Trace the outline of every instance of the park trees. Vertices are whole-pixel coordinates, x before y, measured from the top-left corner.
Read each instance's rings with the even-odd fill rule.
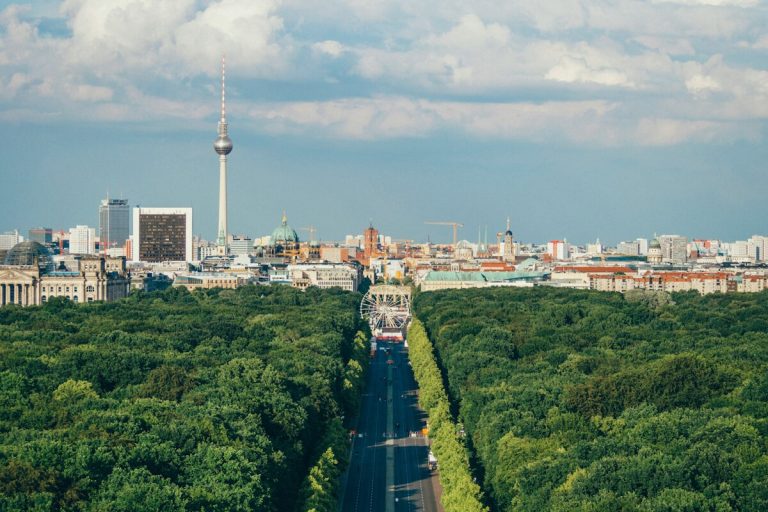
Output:
[[[441,371],[446,378],[451,409],[466,428],[473,461],[479,462],[483,491],[498,511],[704,510],[713,511],[761,510],[767,507],[765,493],[768,422],[768,294],[690,295],[616,294],[537,288],[440,291],[420,294],[415,301],[416,314],[423,323]],[[433,402],[437,399],[427,393],[423,400]]]
[[[336,481],[346,459],[343,426],[339,417],[353,417],[368,361],[362,324],[356,312],[359,296],[334,290],[301,292],[284,287],[246,287],[236,290],[207,290],[191,294],[178,288],[156,293],[137,293],[120,302],[76,305],[57,300],[32,308],[9,307],[0,309],[0,460],[0,510],[169,511],[302,510],[309,495],[300,491],[306,480],[324,486],[322,496],[334,498]]]

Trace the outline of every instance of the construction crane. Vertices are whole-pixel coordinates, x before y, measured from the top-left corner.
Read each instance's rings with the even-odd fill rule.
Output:
[[[432,225],[447,225],[453,227],[453,246],[455,247],[457,243],[457,228],[465,226],[461,223],[457,222],[445,221],[425,221],[425,224]]]
[[[303,227],[299,228],[300,230],[308,232],[310,237],[309,242],[318,241],[315,239],[315,235],[317,231],[317,229],[313,226],[309,226],[307,227]]]

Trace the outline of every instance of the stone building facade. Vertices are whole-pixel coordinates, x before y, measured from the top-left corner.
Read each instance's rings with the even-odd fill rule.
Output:
[[[74,302],[111,301],[126,297],[129,291],[130,277],[127,272],[125,258],[115,258],[100,256],[85,256],[77,259],[75,268],[51,270],[50,266],[46,267],[38,264],[0,265],[0,306],[15,304],[26,306],[43,304],[53,297],[66,297]]]

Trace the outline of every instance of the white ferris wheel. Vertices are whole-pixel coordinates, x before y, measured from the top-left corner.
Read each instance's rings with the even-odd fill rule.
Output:
[[[406,287],[387,285],[379,285],[371,287],[362,300],[360,307],[360,313],[363,318],[368,320],[372,330],[377,331],[403,328],[407,323],[410,317],[410,289]]]

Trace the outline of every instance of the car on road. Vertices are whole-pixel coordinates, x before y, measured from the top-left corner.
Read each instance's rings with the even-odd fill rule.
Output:
[[[428,467],[430,471],[432,471],[436,470],[438,466],[437,459],[431,450],[430,449],[428,456]]]

